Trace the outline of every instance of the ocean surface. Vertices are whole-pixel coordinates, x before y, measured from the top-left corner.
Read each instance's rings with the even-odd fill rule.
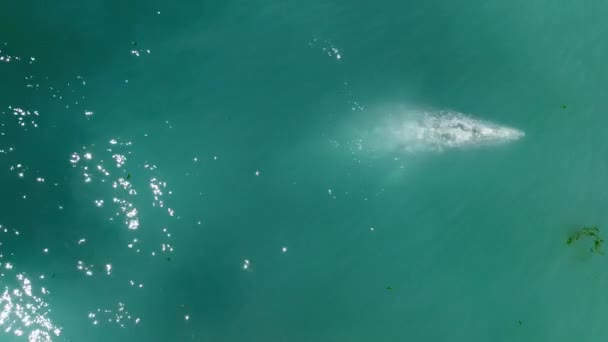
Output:
[[[608,2],[531,0],[407,1],[384,0],[134,1],[103,0],[50,2],[25,0],[0,2],[0,341],[143,341],[266,342],[383,341],[550,342],[607,341],[608,257],[600,254],[602,242],[587,235],[568,245],[567,238],[583,227],[596,226],[608,237],[608,114],[608,67]]]

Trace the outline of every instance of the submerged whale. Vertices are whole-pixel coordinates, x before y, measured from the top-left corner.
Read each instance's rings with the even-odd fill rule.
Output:
[[[523,131],[513,128],[499,125],[476,119],[463,113],[447,111],[441,111],[421,114],[399,122],[393,122],[381,129],[381,134],[388,133],[388,137],[394,147],[407,150],[440,150],[477,145],[508,142],[520,139],[525,135]]]

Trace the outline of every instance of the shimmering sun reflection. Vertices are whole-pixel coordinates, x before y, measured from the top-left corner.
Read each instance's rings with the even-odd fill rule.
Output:
[[[55,326],[49,316],[51,310],[42,297],[49,292],[43,287],[37,289],[25,273],[21,273],[13,274],[14,266],[11,262],[4,261],[4,255],[2,249],[2,243],[0,243],[0,268],[5,269],[0,274],[0,290],[1,294],[0,299],[0,329],[7,334],[12,334],[18,337],[27,336],[29,341],[34,341],[51,342],[53,336],[60,336],[61,332],[61,328]],[[6,241],[11,235],[18,236],[17,231],[12,231],[0,225],[1,241]]]
[[[341,53],[338,48],[335,47],[333,43],[329,40],[322,40],[316,37],[309,43],[310,48],[311,47],[320,47],[321,51],[322,51],[328,56],[334,58],[338,61],[340,61],[343,57]]]
[[[104,309],[98,308],[97,310],[88,313],[88,317],[92,325],[97,325],[105,323],[108,324],[118,324],[121,328],[125,328],[127,323],[132,322],[139,325],[140,319],[139,317],[135,317],[127,310],[125,304],[120,301],[115,309]]]
[[[171,261],[169,255],[174,252],[172,233],[167,226],[155,227],[155,222],[145,222],[141,219],[142,211],[161,209],[162,214],[179,219],[175,209],[165,203],[165,196],[170,196],[172,192],[167,187],[167,183],[157,177],[157,165],[139,160],[131,150],[132,142],[125,142],[113,137],[100,148],[93,144],[85,146],[70,155],[69,162],[77,173],[85,177],[85,182],[80,182],[83,192],[96,191],[93,199],[89,200],[90,205],[95,207],[96,212],[106,216],[109,221],[124,224],[129,230],[125,242],[127,248],[137,253],[146,251],[144,255],[163,256],[157,259]],[[127,321],[137,325],[141,319],[128,313],[123,302],[119,302],[116,308],[98,308],[87,313],[92,325],[98,325],[112,323],[125,328]],[[114,276],[116,264],[105,263],[93,265],[85,260],[77,260],[76,270],[85,277]],[[148,234],[161,232],[161,241],[143,244],[151,239],[140,239],[139,233],[144,231]],[[124,286],[128,282],[131,288],[143,289],[144,284],[134,280],[125,280]],[[147,183],[150,190],[140,192],[138,186]],[[78,245],[84,245],[87,240],[83,237],[78,241]],[[106,190],[101,193],[97,191],[99,187]],[[142,203],[151,203],[150,207],[145,207]]]
[[[86,264],[82,261],[78,261],[76,269],[84,273],[88,276],[92,276],[93,274],[93,265],[88,265]]]

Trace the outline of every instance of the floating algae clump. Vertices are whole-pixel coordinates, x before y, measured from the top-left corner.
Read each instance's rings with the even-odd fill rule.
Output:
[[[584,227],[572,234],[567,240],[567,244],[569,245],[583,237],[587,236],[592,238],[594,243],[592,248],[590,248],[591,253],[604,254],[601,250],[601,247],[604,240],[600,238],[599,233],[599,228],[595,226],[591,227]]]

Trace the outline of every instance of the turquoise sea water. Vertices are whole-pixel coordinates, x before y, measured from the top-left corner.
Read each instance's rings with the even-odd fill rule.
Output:
[[[566,245],[568,235],[587,224],[608,227],[606,110],[607,5],[596,2],[502,1],[257,1],[110,1],[50,3],[38,1],[3,2],[0,10],[0,341],[602,341],[608,338],[606,319],[607,257],[589,253],[590,239]]]

